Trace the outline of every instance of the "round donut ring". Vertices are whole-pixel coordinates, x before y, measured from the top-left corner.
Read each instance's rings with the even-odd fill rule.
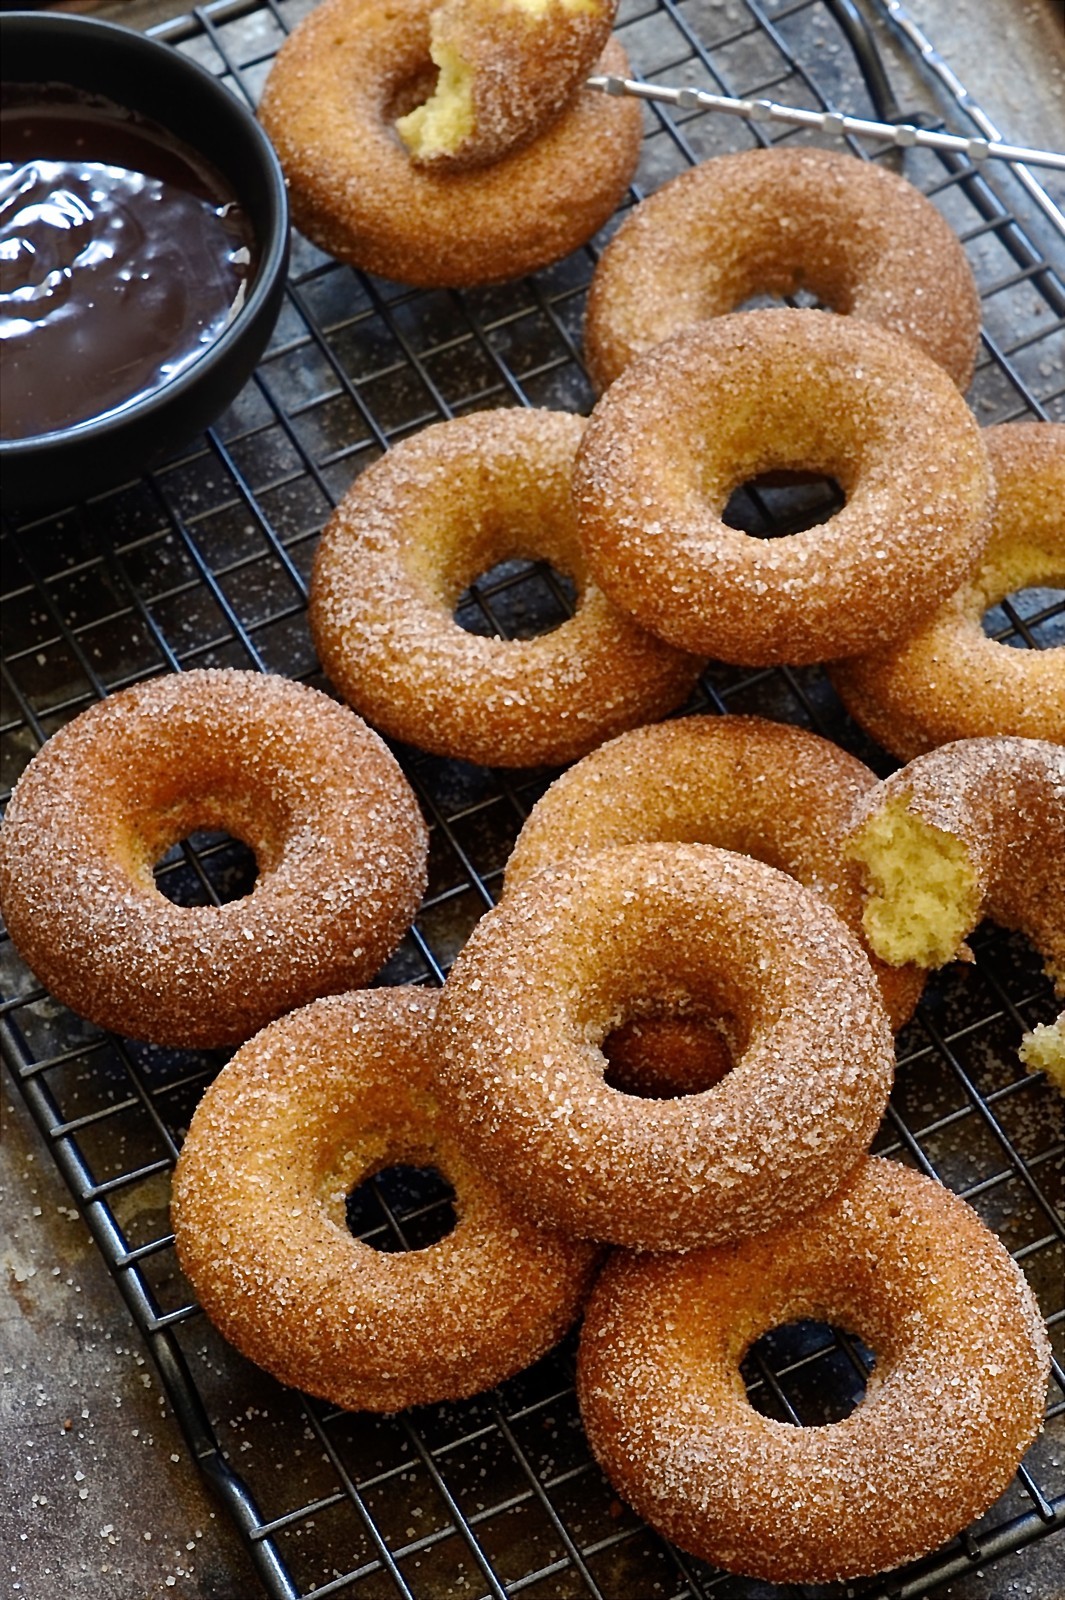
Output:
[[[614,1255],[593,1291],[582,1328],[577,1395],[591,1448],[620,1494],[651,1524],[692,1554],[734,1572],[779,1583],[822,1583],[874,1574],[919,1557],[946,1541],[996,1501],[1042,1423],[1051,1350],[1034,1296],[1009,1254],[967,1205],[931,1179],[889,1162],[870,1157],[839,1192],[804,1216],[736,1244],[670,1257]],[[802,1427],[759,1414],[746,1397],[739,1365],[750,1346],[769,1330],[806,1317],[829,1322],[861,1337],[877,1357],[864,1399],[848,1417],[828,1425]]]
[[[496,161],[540,135],[577,95],[607,44],[617,8],[617,0],[508,0],[440,0],[430,14],[430,54],[440,73],[432,97],[396,123],[397,130],[415,162],[444,172]]]
[[[863,899],[859,869],[842,851],[858,799],[879,783],[875,773],[831,742],[801,728],[747,716],[694,716],[633,730],[594,751],[556,780],[531,810],[505,868],[504,897],[544,867],[601,850],[647,841],[700,843],[754,857],[792,876],[827,901],[861,942]],[[870,956],[894,1030],[911,1018],[925,980],[916,968],[892,968]]]
[[[965,940],[984,916],[1029,938],[1043,957],[1048,975],[1065,995],[1065,748],[1042,741],[1006,737],[957,741],[928,752],[892,774],[859,802],[847,847],[863,870],[867,892],[863,921],[869,943],[885,961],[935,967],[967,955]]]
[[[907,638],[873,654],[838,663],[829,676],[850,713],[882,746],[904,761],[941,744],[960,739],[1005,734],[1065,743],[1065,649],[1017,649],[995,642],[982,631],[983,613],[1013,592],[1028,587],[1065,585],[1065,424],[1035,422],[1002,425],[983,430],[998,496],[991,539],[977,569],[928,621]]]
[[[582,1236],[649,1249],[684,1249],[766,1228],[830,1193],[869,1146],[888,1098],[894,1063],[891,1034],[867,957],[832,909],[792,879],[757,861],[706,846],[647,844],[609,851],[539,873],[482,919],[447,977],[434,1036],[440,1067],[439,1095],[471,1142],[478,1163],[536,1219]],[[601,1041],[647,1001],[706,1006],[729,1032],[735,1066],[721,1082],[702,1093],[669,1100],[640,1099],[607,1086]]]
[[[913,340],[965,390],[971,379],[979,343],[981,314],[977,288],[962,246],[943,216],[911,183],[887,169],[849,156],[814,148],[785,147],[718,156],[676,176],[632,211],[600,259],[590,289],[584,331],[584,353],[594,383],[603,391],[633,359],[685,326],[734,311],[755,294],[791,295],[808,290],[833,310],[880,324]]]
[[[374,732],[327,696],[287,679],[233,670],[200,670],[156,678],[113,695],[87,710],[53,736],[21,775],[0,831],[0,901],[11,937],[31,968],[57,999],[98,1025],[132,1037],[181,1048],[214,1048],[241,1042],[274,1017],[317,996],[366,982],[379,970],[411,923],[424,888],[427,833],[412,792],[394,759]],[[253,848],[259,875],[250,895],[218,906],[176,906],[156,888],[151,868],[173,844],[200,830],[224,830]]]
[[[631,364],[596,404],[578,455],[573,481],[579,528],[592,574],[614,603],[676,647],[741,665],[804,664],[867,651],[903,635],[932,613],[973,567],[989,535],[992,485],[981,429],[942,369],[903,337],[869,323],[823,312],[770,309],[736,314],[686,329]],[[848,503],[824,524],[775,540],[747,536],[721,520],[730,494],[747,480],[780,468],[822,472],[838,480]]]
[[[597,1262],[596,1249],[531,1226],[477,1173],[437,1111],[426,1041],[437,998],[430,992],[396,987],[325,998],[273,1024],[245,1045],[216,1079],[197,1108],[174,1175],[172,1213],[178,1257],[208,1316],[235,1346],[278,1379],[347,1408],[384,1411],[473,1395],[530,1364],[558,1340],[580,1310]],[[353,1237],[345,1223],[345,1198],[365,1179],[395,1164],[435,1168],[454,1188],[455,1228],[424,1248],[389,1254]]]
[[[476,413],[426,428],[395,446],[357,479],[322,535],[312,577],[308,620],[323,669],[344,697],[377,727],[394,737],[442,755],[508,767],[568,762],[619,731],[674,709],[692,690],[702,663],[665,645],[619,613],[589,581],[569,499],[573,459],[585,422],[572,414],[514,409]],[[552,631],[528,641],[472,635],[454,620],[454,607],[467,583],[498,563],[517,556],[545,558],[574,580],[580,596],[574,616]]]
[[[277,53],[258,111],[288,179],[293,221],[315,244],[338,259],[399,282],[425,287],[468,286],[513,279],[565,256],[587,241],[609,218],[623,198],[637,165],[643,117],[637,100],[582,90],[567,110],[536,140],[488,166],[440,174],[413,164],[393,127],[396,116],[417,104],[432,86],[428,21],[436,0],[407,0],[402,7],[382,0],[325,0],[304,19]],[[623,49],[611,39],[601,59],[601,71],[624,76],[630,71]]]

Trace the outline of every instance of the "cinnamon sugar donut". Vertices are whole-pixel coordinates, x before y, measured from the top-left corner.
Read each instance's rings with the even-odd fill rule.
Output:
[[[424,886],[427,833],[410,787],[380,739],[355,716],[320,692],[283,678],[231,670],[199,670],[157,678],[121,691],[87,710],[53,736],[21,775],[0,830],[0,900],[11,937],[31,968],[57,999],[99,1025],[131,1036],[177,1047],[210,1048],[239,1043],[273,1017],[316,996],[368,981],[378,971],[412,921]],[[154,885],[152,867],[172,845],[200,829],[227,831],[254,849],[259,876],[250,895],[219,906],[173,905]]]
[[[441,173],[414,165],[394,128],[396,118],[419,103],[431,87],[429,19],[436,0],[408,0],[401,6],[382,0],[324,0],[297,27],[276,56],[258,111],[285,171],[294,223],[318,246],[340,260],[398,281],[423,287],[480,285],[515,278],[569,254],[606,222],[624,196],[637,162],[643,123],[638,102],[581,90],[563,113],[532,142],[483,167]],[[602,57],[602,70],[624,76],[629,70],[623,50],[611,39]]]
[[[440,1063],[439,1093],[483,1168],[535,1219],[583,1236],[645,1249],[683,1249],[756,1231],[799,1213],[834,1189],[868,1146],[886,1103],[894,1067],[891,1035],[867,957],[831,908],[792,879],[757,861],[699,844],[642,844],[543,869],[481,920],[450,972],[439,1005],[434,1043]],[[721,1020],[736,1064],[717,1086],[680,1099],[646,1100],[619,1091],[607,1084],[601,1041],[649,1000],[676,1009],[695,1003]]]
[[[984,916],[1026,935],[1044,958],[1048,974],[1065,994],[1065,748],[1042,741],[1005,737],[957,741],[926,753],[894,773],[860,801],[848,847],[863,871],[868,895],[863,919],[869,943],[885,961],[936,967],[967,954],[965,940]]]
[[[1065,587],[1065,424],[1035,422],[1001,425],[983,430],[997,492],[992,537],[976,569],[927,621],[907,637],[872,654],[837,663],[829,676],[853,718],[887,749],[904,761],[938,745],[963,738],[1008,734],[1065,743],[1065,649],[1019,649],[995,642],[982,631],[983,613],[1016,590],[1042,586]]]
[[[911,183],[886,168],[827,150],[789,146],[722,155],[679,174],[634,209],[603,253],[591,283],[584,332],[584,350],[592,380],[604,390],[632,359],[686,326],[736,310],[746,299],[761,293],[785,295],[808,290],[833,310],[877,323],[912,339],[964,389],[971,379],[979,342],[981,305],[963,247],[941,214]]]
[[[757,1236],[682,1256],[614,1255],[593,1290],[582,1328],[577,1395],[592,1451],[617,1489],[647,1521],[692,1554],[735,1572],[779,1583],[824,1583],[876,1573],[920,1557],[945,1542],[991,1505],[1009,1483],[1024,1452],[1041,1428],[1049,1370],[1050,1346],[1033,1293],[1005,1249],[967,1205],[933,1180],[885,1160],[864,1160],[839,1192],[804,1215]],[[877,1360],[863,1401],[840,1422],[806,1428],[760,1414],[748,1401],[738,1366],[759,1336],[788,1322],[808,1318],[829,1322],[861,1337]]]
[[[446,172],[498,160],[542,133],[577,94],[609,40],[618,0],[441,0],[430,13],[430,55],[440,74],[431,98],[397,121],[396,128],[415,162]]]
[[[174,1176],[172,1212],[178,1257],[209,1317],[237,1348],[282,1381],[351,1409],[385,1411],[474,1394],[528,1365],[559,1339],[579,1310],[595,1267],[595,1249],[529,1225],[475,1169],[437,1109],[426,1041],[437,997],[430,992],[396,987],[326,998],[279,1020],[246,1044],[208,1089],[192,1121]],[[389,1254],[353,1237],[345,1223],[345,1198],[365,1179],[395,1164],[435,1168],[454,1188],[455,1228],[424,1248]]]
[[[527,817],[505,869],[504,897],[543,867],[608,848],[646,841],[701,843],[751,856],[793,876],[827,901],[859,940],[863,939],[861,882],[855,863],[842,853],[858,799],[877,785],[877,775],[829,741],[803,729],[750,716],[696,716],[633,730],[590,753],[551,785]],[[900,1028],[912,1014],[924,982],[914,968],[891,968],[875,957],[871,959],[893,1027]]]
[[[946,373],[907,339],[867,322],[821,312],[770,309],[727,316],[684,330],[631,364],[597,403],[582,442],[574,474],[574,497],[590,570],[613,602],[676,647],[737,664],[810,663],[868,651],[906,634],[933,612],[974,566],[989,535],[991,478],[980,428]],[[778,539],[751,538],[721,518],[731,493],[746,481],[779,468],[824,473],[838,480],[846,505],[825,523]]]
[[[395,446],[357,479],[323,534],[315,559],[309,607],[310,628],[325,672],[347,700],[386,734],[431,751],[488,765],[523,766],[570,761],[621,729],[667,712],[687,697],[702,664],[653,638],[613,607],[589,581],[569,499],[572,464],[585,420],[561,412],[509,410],[476,413],[426,428]],[[575,615],[550,632],[525,641],[473,635],[454,621],[455,603],[472,578],[515,556],[544,557],[574,580],[579,592]]]

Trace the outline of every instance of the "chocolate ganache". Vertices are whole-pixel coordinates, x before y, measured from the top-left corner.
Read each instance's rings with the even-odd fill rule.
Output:
[[[213,344],[240,307],[256,267],[251,222],[223,178],[197,152],[148,118],[65,85],[4,84],[0,109],[0,437],[19,439],[47,433],[115,411],[167,384]]]

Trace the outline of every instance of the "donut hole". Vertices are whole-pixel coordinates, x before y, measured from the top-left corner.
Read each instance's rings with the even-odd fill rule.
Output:
[[[185,907],[219,905],[245,898],[253,892],[258,878],[258,865],[254,850],[242,840],[227,832],[206,830],[191,833],[169,847],[152,868],[156,888],[171,903]]]
[[[792,535],[827,522],[841,510],[846,502],[846,496],[838,480],[830,475],[803,471],[775,470],[756,475],[738,486],[729,497],[721,516],[727,526],[751,536],[768,539]]]
[[[753,1409],[770,1419],[804,1427],[824,1426],[841,1421],[859,1406],[866,1394],[869,1377],[875,1365],[875,1355],[860,1339],[831,1323],[802,1318],[776,1326],[757,1339],[748,1350],[740,1368]]]
[[[642,1099],[673,1099],[704,1092],[720,1082],[735,1064],[732,1049],[720,1019],[701,1008],[681,1016],[649,1015],[632,1017],[608,1035],[601,1047],[608,1064],[603,1079],[610,1088]]]
[[[439,72],[437,66],[427,56],[414,72],[390,87],[384,110],[384,123],[390,126],[413,112],[434,95],[439,82]]]
[[[429,1248],[449,1235],[456,1226],[455,1191],[445,1177],[434,1167],[397,1162],[378,1171],[354,1187],[345,1198],[345,1218],[349,1231],[363,1243],[383,1253],[399,1253]]]
[[[554,631],[572,616],[579,598],[578,585],[571,576],[557,569],[546,560],[514,558],[498,562],[472,580],[460,596],[453,615],[457,626],[474,635],[512,640],[531,639]]]
[[[1065,647],[1065,588],[1046,585],[1020,587],[1004,596],[984,612],[982,622],[983,633],[1000,644],[1023,649],[1035,646],[1045,648]]]
[[[811,286],[799,285],[793,289],[776,292],[769,290],[758,290],[746,296],[731,309],[740,312],[773,308],[813,309],[832,312],[843,309],[832,303]],[[799,274],[793,274],[793,281]]]

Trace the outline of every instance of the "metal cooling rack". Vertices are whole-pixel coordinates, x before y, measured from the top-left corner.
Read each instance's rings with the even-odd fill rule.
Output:
[[[9,1067],[159,1368],[196,1459],[226,1505],[270,1596],[444,1597],[742,1600],[814,1593],[731,1579],[669,1547],[619,1503],[591,1460],[575,1408],[572,1339],[526,1374],[476,1400],[383,1418],[344,1414],[280,1388],[222,1344],[197,1308],[175,1262],[167,1216],[168,1174],[197,1100],[223,1058],[154,1049],[99,1033],[44,995],[7,940],[0,944],[0,1034]],[[48,735],[99,696],[149,675],[196,665],[254,667],[319,682],[304,618],[306,580],[317,533],[351,478],[393,440],[445,416],[494,405],[531,404],[586,411],[593,397],[580,361],[581,315],[596,245],[521,283],[474,293],[420,293],[357,275],[297,240],[286,308],[256,378],[203,441],[149,477],[59,516],[4,530],[2,775],[6,788]],[[900,1038],[897,1085],[876,1148],[937,1176],[966,1197],[1015,1254],[1038,1292],[1059,1352],[1065,1327],[1060,1104],[1043,1081],[1023,1074],[1014,1054],[1022,1030],[1054,1015],[1052,994],[1025,942],[986,926],[976,940],[976,963],[935,977],[915,1021]],[[874,41],[851,0],[623,0],[619,27],[639,76],[726,93],[905,120],[985,132],[963,94],[899,32],[899,6],[875,0]],[[854,150],[898,167],[931,196],[961,235],[984,297],[984,349],[969,397],[981,424],[1034,416],[1065,421],[1065,303],[1054,198],[1030,177],[926,151],[879,151]],[[437,982],[496,892],[514,835],[553,773],[502,774],[399,750],[432,826],[431,882],[421,914],[382,981]],[[847,1588],[846,1593],[915,1597],[1061,1527],[1065,1517],[1061,1442],[1065,1376],[1056,1365],[1047,1428],[1004,1498],[972,1529],[916,1568]],[[862,1390],[863,1350],[808,1326],[762,1340],[748,1364],[753,1394],[774,1414],[813,1423],[840,1414]],[[254,102],[280,40],[309,7],[307,0],[242,0],[201,9],[160,30]],[[758,713],[816,728],[885,772],[891,764],[846,719],[821,669],[746,671],[711,666],[690,709]],[[650,105],[635,198],[703,156],[766,142],[763,130],[694,112]],[[468,627],[513,634],[548,625],[568,607],[568,587],[545,567],[513,562],[474,585],[461,612]],[[351,1224],[383,1247],[424,1242],[446,1226],[448,1200],[428,1175],[395,1170],[357,1194]],[[255,867],[233,841],[202,835],[175,850],[160,869],[165,890],[186,903],[242,893]],[[988,625],[1019,649],[1065,642],[1065,597],[1042,591],[1012,597]],[[733,509],[748,528],[781,531],[804,507],[770,492]]]

